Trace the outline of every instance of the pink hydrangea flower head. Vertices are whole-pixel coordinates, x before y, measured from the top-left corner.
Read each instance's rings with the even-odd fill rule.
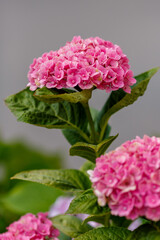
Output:
[[[104,40],[98,37],[93,38],[83,39],[79,36],[75,36],[71,42],[67,42],[65,46],[56,51],[52,51],[45,53],[40,57],[34,60],[30,67],[28,74],[29,81],[28,85],[32,91],[45,86],[48,88],[57,88],[57,89],[74,87],[78,86],[82,89],[90,89],[94,87],[104,90],[108,92],[114,91],[122,88],[125,92],[130,93],[131,91],[130,85],[131,87],[136,81],[133,77],[133,72],[130,70],[129,61],[125,54],[124,55],[122,51],[119,46],[112,43]]]
[[[0,235],[0,239],[3,240],[31,240],[35,239],[46,240],[46,239],[51,240],[58,240],[59,231],[53,227],[52,223],[47,217],[48,213],[40,213],[36,216],[30,213],[23,216],[17,221],[13,222],[7,229],[8,229],[8,232],[1,234]]]
[[[155,221],[160,221],[160,138],[154,137],[149,137],[145,135],[142,139],[140,137],[136,137],[136,139],[126,142],[116,149],[96,159],[96,166],[94,170],[89,170],[88,172],[90,176],[94,190],[95,195],[98,197],[98,204],[104,207],[107,203],[110,208],[113,215],[124,216],[129,219],[134,220],[140,216],[144,216],[148,219]]]

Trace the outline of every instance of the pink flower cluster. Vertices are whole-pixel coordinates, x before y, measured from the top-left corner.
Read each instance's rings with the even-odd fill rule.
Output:
[[[155,221],[160,220],[160,138],[152,137],[151,138],[145,135],[142,140],[139,136],[137,138],[131,141],[128,141],[121,145],[121,146],[105,155],[103,155],[96,160],[96,166],[94,170],[89,170],[90,178],[93,184],[94,192],[98,199],[99,205],[103,206],[108,203],[111,210],[111,214],[121,216],[125,216],[129,219],[133,220],[140,216],[144,216],[148,219]]]
[[[52,226],[52,222],[47,218],[47,213],[39,213],[37,216],[37,217],[34,215],[29,213],[21,217],[18,221],[14,222],[7,228],[8,230],[8,232],[1,234],[0,235],[0,240],[47,240],[45,239],[52,240],[58,240],[57,236],[59,235],[59,231]]]
[[[44,53],[40,58],[34,59],[32,64],[30,65],[30,69],[28,74],[30,90],[35,91],[38,87],[41,88],[45,86],[48,88],[56,88],[58,89],[71,87],[72,88],[77,86],[82,89],[91,89],[93,86],[106,91],[107,92],[118,90],[120,87],[126,92],[130,94],[131,90],[130,86],[134,84],[136,81],[133,77],[133,72],[130,70],[129,61],[125,54],[124,54],[119,46],[112,43],[104,40],[98,37],[85,39],[83,40],[80,36],[76,37],[76,35],[71,42],[67,42],[65,46],[56,51],[51,51],[48,53]]]

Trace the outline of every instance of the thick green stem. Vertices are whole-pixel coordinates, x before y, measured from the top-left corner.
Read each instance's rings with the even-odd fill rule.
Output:
[[[104,224],[105,227],[110,227],[110,213],[108,213],[107,215],[106,213]]]
[[[92,118],[88,102],[84,103],[82,103],[84,108],[86,112],[87,117],[89,122],[91,133],[91,139],[95,145],[96,143],[97,145],[96,133],[94,125],[94,122]]]

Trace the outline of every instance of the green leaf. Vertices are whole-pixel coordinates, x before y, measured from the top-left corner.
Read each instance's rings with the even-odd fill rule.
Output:
[[[98,215],[103,214],[109,212],[109,208],[107,207],[100,207],[97,202],[97,198],[94,194],[92,189],[88,189],[74,198],[70,204],[69,209],[67,211],[68,214],[77,214],[81,213],[94,215]]]
[[[72,240],[72,238],[66,235],[60,231],[60,235],[58,237],[59,240]]]
[[[69,236],[74,238],[92,229],[91,225],[85,224],[82,225],[82,220],[74,216],[66,215],[58,215],[50,220],[53,222],[53,225],[65,234]]]
[[[110,215],[110,212],[108,212],[108,213],[100,215],[92,215],[86,218],[85,219],[83,222],[83,224],[85,224],[91,221],[102,224],[105,226],[108,224]]]
[[[46,212],[56,199],[56,198],[62,194],[60,190],[48,188],[42,185],[35,183],[24,182],[22,183],[16,184],[16,186],[11,189],[1,200],[5,207],[9,210],[18,214],[22,215],[26,213],[30,212],[35,214],[39,212]]]
[[[132,89],[131,94],[126,93],[121,89],[120,89],[117,91],[113,91],[110,95],[104,106],[100,112],[97,120],[99,123],[100,128],[102,131],[100,136],[100,140],[104,139],[103,138],[106,127],[106,125],[111,115],[112,115],[121,109],[129,105],[134,103],[138,98],[138,97],[143,95],[151,78],[159,69],[159,67],[155,68],[154,68],[135,77],[137,81],[137,83],[136,84],[132,86]]]
[[[94,229],[81,235],[74,240],[126,240],[127,237],[130,232],[130,231],[124,228],[116,227],[111,227],[107,228],[104,227],[100,228]]]
[[[34,149],[34,146],[30,147],[22,139],[18,141],[3,141],[0,136],[0,199],[0,232],[5,232],[5,228],[12,222],[19,218],[23,213],[23,207],[27,209],[28,208],[27,212],[31,212],[29,210],[40,209],[47,211],[49,206],[54,200],[54,191],[58,191],[38,184],[34,184],[25,182],[21,183],[18,181],[10,181],[10,177],[18,172],[31,169],[60,168],[62,160],[60,154],[51,152],[53,153],[46,154],[40,149],[38,150]],[[19,200],[23,194],[24,199]],[[45,195],[40,196],[44,191]],[[23,184],[26,189],[23,189]],[[35,193],[37,194],[37,198],[34,194]],[[43,198],[43,203],[41,202]],[[45,188],[45,191],[42,190]],[[52,191],[52,195],[50,194]],[[35,200],[37,199],[37,203]],[[30,197],[33,196],[34,198]]]
[[[23,180],[40,183],[44,185],[57,188],[64,191],[81,191],[90,188],[91,184],[90,180],[89,179],[84,173],[79,170],[69,169],[62,169],[60,170],[39,170],[27,171],[16,174],[12,179],[18,179]]]
[[[43,154],[42,149],[36,150],[35,151],[32,145],[32,148],[23,143],[21,139],[21,142],[19,141],[6,142],[0,141],[0,168],[3,169],[3,174],[1,174],[0,183],[0,193],[4,193],[14,185],[14,181],[10,181],[10,177],[17,173],[18,172],[26,170],[35,169],[39,169],[52,168],[50,169],[56,168],[54,169],[59,168],[61,167],[61,163],[62,161],[60,155],[57,153]]]
[[[95,168],[95,164],[89,161],[87,161],[81,166],[80,170],[88,176],[87,170],[88,171],[89,170],[93,170]]]
[[[141,226],[132,232],[130,234],[126,239],[127,240],[159,240],[160,238],[160,232],[157,231],[152,225],[148,224],[145,224]]]
[[[110,217],[110,222],[111,226],[115,226],[124,227],[128,228],[129,226],[132,222],[132,221],[125,218],[126,217],[121,217],[112,215]]]
[[[45,87],[42,88],[35,91],[34,95],[38,100],[43,101],[49,103],[53,103],[63,101],[67,101],[73,103],[84,102],[88,102],[88,101],[91,97],[92,93],[92,89],[86,89],[80,92],[76,92],[72,90],[64,89],[48,89]]]
[[[79,156],[89,160],[93,162],[95,162],[95,159],[103,154],[105,154],[104,153],[113,141],[117,138],[118,134],[114,136],[111,136],[101,142],[97,145],[90,144],[86,143],[83,143],[79,142],[73,145],[70,149],[70,155],[73,156]]]
[[[33,96],[33,92],[27,88],[22,91],[14,95],[9,96],[5,101],[12,113],[16,116],[18,121],[20,121],[31,124],[39,126],[48,128],[71,129],[76,130],[88,143],[90,140],[84,132],[87,128],[87,120],[85,111],[81,103],[71,103],[64,101],[57,103],[48,104],[44,102],[38,100]]]
[[[78,142],[87,142],[86,139],[81,136],[77,131],[78,130],[70,129],[63,129],[62,132],[65,137],[71,145],[73,145]],[[87,132],[86,130],[85,132]]]

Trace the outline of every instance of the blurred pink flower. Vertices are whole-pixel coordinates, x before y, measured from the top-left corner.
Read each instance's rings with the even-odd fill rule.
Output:
[[[55,229],[52,224],[52,223],[47,217],[48,213],[38,213],[37,216],[29,213],[20,218],[18,221],[16,221],[9,225],[8,230],[8,232],[1,234],[0,235],[0,240],[31,240],[36,239],[43,240],[47,239],[52,240],[58,240],[57,236],[59,235],[59,230]]]

